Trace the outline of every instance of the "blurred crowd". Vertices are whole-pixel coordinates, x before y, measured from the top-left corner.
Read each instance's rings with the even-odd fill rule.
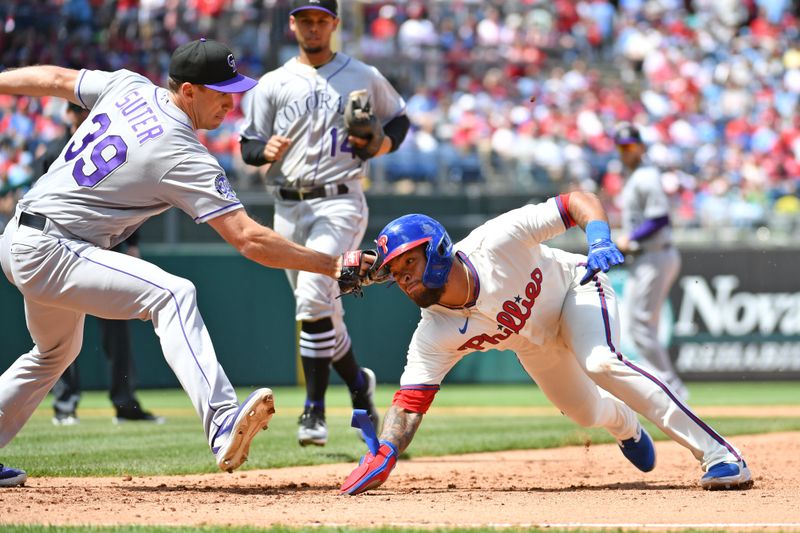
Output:
[[[373,161],[370,174],[373,190],[433,193],[472,187],[480,193],[519,192],[542,195],[580,188],[601,191],[614,213],[614,196],[622,184],[621,168],[610,135],[616,122],[629,119],[641,128],[652,161],[664,169],[664,180],[675,202],[677,225],[700,227],[719,226],[754,227],[783,220],[793,223],[800,213],[797,182],[800,178],[800,41],[798,33],[798,2],[787,0],[639,0],[341,1],[341,50],[377,66],[406,97],[413,129],[397,152]],[[202,34],[231,43],[243,71],[256,77],[276,66],[297,49],[287,30],[287,0],[6,0],[0,7],[0,66],[6,68],[38,63],[106,69],[131,68],[163,84],[171,49]],[[35,158],[46,142],[62,133],[62,102],[0,97],[0,192],[5,202],[33,178]],[[233,113],[221,128],[204,136],[239,189],[262,187],[256,171],[240,162],[238,143],[239,114]]]

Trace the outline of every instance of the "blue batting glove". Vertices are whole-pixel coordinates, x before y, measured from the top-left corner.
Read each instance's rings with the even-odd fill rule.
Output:
[[[340,488],[340,492],[352,495],[356,495],[379,486],[385,482],[396,465],[398,454],[398,450],[394,444],[386,440],[381,440],[377,454],[369,453],[361,458],[359,465],[348,477]]]
[[[589,244],[589,250],[587,256],[587,271],[579,284],[584,285],[590,281],[599,271],[608,272],[611,266],[617,265],[624,262],[624,257],[611,240],[609,227],[607,223],[602,221],[591,221],[586,227],[587,240]]]

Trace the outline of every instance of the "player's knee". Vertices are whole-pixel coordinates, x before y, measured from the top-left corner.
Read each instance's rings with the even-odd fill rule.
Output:
[[[190,281],[173,275],[167,280],[163,280],[158,291],[152,290],[152,298],[148,298],[143,316],[152,321],[156,329],[175,320],[182,322],[188,319],[193,320],[190,316],[194,316],[198,312],[196,290],[195,285]]]
[[[615,355],[609,349],[596,349],[585,361],[585,370],[590,378],[594,379],[596,377],[604,377],[612,373],[618,361]]]
[[[317,299],[303,298],[303,300],[297,299],[295,311],[297,320],[304,322],[318,322],[322,320],[329,319],[336,313],[336,309],[330,298],[326,299],[322,298]]]
[[[174,298],[179,302],[192,302],[196,301],[196,288],[193,282],[187,279],[175,277],[169,285],[169,297]]]
[[[39,356],[39,364],[45,367],[50,367],[54,372],[61,373],[79,356],[83,343],[83,334],[79,335],[72,335],[62,339],[53,345],[51,349],[41,352]]]

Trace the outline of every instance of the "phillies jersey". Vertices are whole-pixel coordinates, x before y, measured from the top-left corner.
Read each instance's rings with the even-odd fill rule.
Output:
[[[555,199],[551,198],[545,203],[525,206],[508,212],[483,224],[454,246],[454,251],[473,272],[479,291],[474,306],[464,309],[449,309],[438,304],[422,310],[422,316],[409,347],[407,364],[401,379],[401,386],[413,384],[440,384],[444,377],[459,360],[470,353],[492,349],[520,351],[559,342],[561,308],[568,289],[575,281],[577,266],[586,260],[585,256],[551,248],[541,243],[565,232],[568,228]],[[456,259],[452,268],[463,268]]]

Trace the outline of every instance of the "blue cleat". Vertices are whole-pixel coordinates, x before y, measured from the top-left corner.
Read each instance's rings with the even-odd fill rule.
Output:
[[[736,489],[743,490],[750,489],[753,485],[753,481],[749,469],[744,461],[736,462],[724,462],[718,463],[710,467],[700,480],[700,484],[703,489],[710,490],[717,490]]]
[[[655,466],[655,451],[652,440],[644,428],[640,426],[640,431],[638,436],[618,442],[618,444],[624,456],[635,466],[640,470],[644,472],[648,472],[653,470]]]
[[[10,487],[23,486],[27,478],[27,474],[23,470],[11,467],[7,467],[0,463],[0,487]]]

